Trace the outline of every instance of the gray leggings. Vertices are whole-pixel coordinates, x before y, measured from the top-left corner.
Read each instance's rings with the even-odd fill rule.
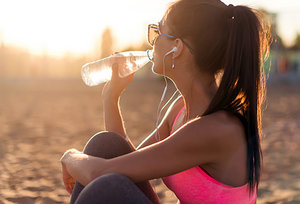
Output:
[[[125,176],[117,173],[110,173],[101,176],[95,179],[86,186],[81,185],[80,183],[76,182],[73,190],[70,202],[72,204],[94,204],[98,203],[111,204],[141,204],[160,203],[158,196],[153,190],[149,181],[146,181],[138,183],[134,183],[132,180]],[[104,131],[96,134],[89,140],[84,149],[84,153],[94,156],[109,159],[135,151],[129,145],[125,139],[117,133]]]

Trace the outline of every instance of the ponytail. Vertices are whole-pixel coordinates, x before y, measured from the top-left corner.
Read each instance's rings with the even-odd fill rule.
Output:
[[[251,194],[258,186],[262,160],[262,155],[260,143],[261,129],[261,107],[263,99],[265,87],[264,75],[262,67],[262,56],[268,56],[268,32],[263,23],[262,18],[259,13],[245,6],[228,6],[219,0],[200,0],[196,1],[182,0],[178,0],[169,7],[166,13],[167,22],[171,32],[175,36],[184,39],[192,45],[194,58],[200,72],[204,72],[216,75],[220,73],[223,74],[218,90],[207,109],[203,115],[207,115],[222,110],[230,112],[239,117],[244,124],[247,143],[247,148],[248,182]]]
[[[229,5],[227,10],[228,16],[228,42],[224,57],[224,70],[222,79],[219,88],[204,115],[210,114],[219,110],[226,110],[236,115],[241,118],[244,124],[247,141],[247,150],[248,180],[251,194],[256,186],[257,189],[260,178],[260,173],[262,161],[262,155],[260,143],[261,127],[261,109],[262,99],[264,95],[264,74],[261,68],[262,62],[262,54],[265,43],[263,38],[265,37],[263,26],[259,20],[257,15],[249,8],[244,6],[235,6]]]

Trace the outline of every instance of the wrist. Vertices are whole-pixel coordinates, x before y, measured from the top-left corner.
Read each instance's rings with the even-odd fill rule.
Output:
[[[70,162],[70,159],[73,153],[73,155],[75,154],[79,154],[83,153],[75,149],[70,149],[66,151],[63,155],[60,160],[63,165],[69,164],[67,163]]]

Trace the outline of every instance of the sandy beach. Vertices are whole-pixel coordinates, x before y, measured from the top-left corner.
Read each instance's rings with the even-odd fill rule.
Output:
[[[94,87],[87,87],[79,78],[70,80],[0,80],[0,195],[0,204],[20,203],[25,204],[37,204],[68,203],[69,196],[63,185],[61,177],[61,166],[59,160],[63,152],[70,148],[82,149],[89,138],[96,133],[103,130],[103,117],[101,96],[102,86]],[[274,83],[268,84],[267,99],[263,116],[263,138],[262,143],[264,158],[263,172],[258,195],[258,203],[264,204],[279,203],[300,203],[300,88],[300,84]],[[121,96],[121,108],[128,135],[136,146],[151,133],[155,126],[157,109],[164,86],[164,80],[148,80],[134,79]],[[175,196],[159,179],[150,181],[164,204],[175,204],[177,200]],[[174,86],[169,83],[169,88],[165,101],[173,94]]]

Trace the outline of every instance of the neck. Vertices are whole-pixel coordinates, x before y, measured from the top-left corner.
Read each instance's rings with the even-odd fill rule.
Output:
[[[175,81],[176,86],[183,96],[185,109],[185,120],[187,121],[193,119],[198,116],[203,114],[208,107],[218,88],[215,78],[206,74],[193,75],[187,76],[186,74],[179,76],[184,76],[179,79]]]

